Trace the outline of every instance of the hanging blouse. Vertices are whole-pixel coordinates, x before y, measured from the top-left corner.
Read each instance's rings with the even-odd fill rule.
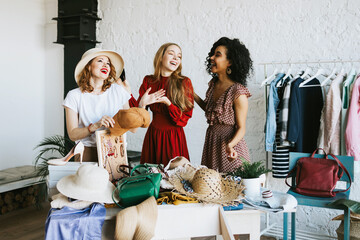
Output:
[[[347,155],[350,156],[354,156],[354,161],[359,161],[360,159],[360,129],[359,125],[360,121],[360,76],[359,76],[354,84],[353,91],[352,89],[351,97],[350,106],[348,110],[348,119],[345,134],[345,138]]]
[[[345,81],[343,82],[342,91],[342,101],[341,120],[341,152],[340,150],[341,155],[346,155],[346,149],[345,142],[343,138],[343,136],[345,136],[346,125],[347,121],[347,112],[349,107],[350,97],[350,88],[352,84],[356,77],[356,73],[354,69],[353,69],[347,77]]]
[[[324,126],[321,130],[319,134],[319,147],[323,148],[326,153],[331,153],[335,155],[340,155],[340,149],[341,135],[340,126],[341,118],[342,102],[341,97],[342,85],[344,78],[344,74],[339,74],[332,82],[329,90],[326,96],[325,106],[322,111],[321,121],[323,121]]]

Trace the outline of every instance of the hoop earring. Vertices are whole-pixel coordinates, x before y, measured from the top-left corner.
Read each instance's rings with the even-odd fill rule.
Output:
[[[231,68],[228,67],[226,71],[226,72],[229,76],[232,72]]]

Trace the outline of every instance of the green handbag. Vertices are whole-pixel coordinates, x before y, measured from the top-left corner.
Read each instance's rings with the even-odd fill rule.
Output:
[[[162,178],[161,173],[150,173],[148,166],[141,164],[134,167],[131,171],[130,176],[122,179],[118,182],[116,188],[113,193],[112,197],[114,202],[120,207],[123,208],[139,204],[148,198],[152,196],[158,198],[160,187],[160,182]],[[137,175],[133,175],[136,169],[145,167],[145,171],[139,171],[143,173]],[[117,190],[119,201],[118,203],[114,198],[114,195]]]

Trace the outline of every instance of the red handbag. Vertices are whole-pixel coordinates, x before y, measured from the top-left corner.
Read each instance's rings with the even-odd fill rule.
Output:
[[[342,192],[347,192],[351,185],[351,178],[347,170],[337,157],[332,154],[325,154],[325,158],[315,158],[314,156],[318,149],[324,150],[319,148],[312,153],[311,157],[303,157],[298,160],[295,167],[289,172],[285,180],[286,184],[294,191],[300,194],[309,196],[322,197],[334,197],[337,193]],[[350,186],[345,190],[340,190],[334,191],[337,182],[342,176],[344,171],[350,180]],[[296,186],[290,186],[287,181],[294,171],[296,171]],[[329,159],[328,157],[330,155],[335,159]]]

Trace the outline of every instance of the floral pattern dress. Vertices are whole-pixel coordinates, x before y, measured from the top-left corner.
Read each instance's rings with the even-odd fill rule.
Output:
[[[209,87],[206,94],[205,103],[206,104],[205,113],[206,118],[209,125],[206,134],[201,164],[205,165],[209,168],[217,170],[220,172],[230,172],[241,165],[243,160],[250,161],[250,156],[248,148],[244,138],[233,147],[238,154],[238,158],[232,161],[227,160],[226,145],[233,137],[237,128],[235,120],[234,104],[234,100],[241,95],[252,96],[246,87],[239,83],[235,83],[231,86],[221,95],[217,101],[215,101],[213,96],[216,79],[212,79],[209,83]]]

